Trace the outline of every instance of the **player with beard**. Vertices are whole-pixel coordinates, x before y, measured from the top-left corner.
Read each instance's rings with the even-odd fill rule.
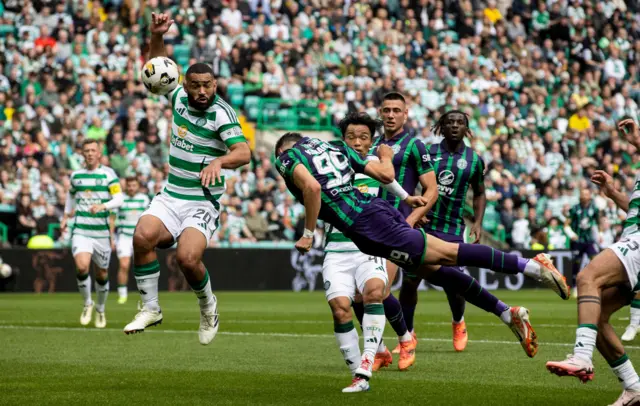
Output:
[[[134,274],[143,305],[133,321],[123,328],[126,334],[141,332],[147,327],[161,324],[163,317],[158,301],[158,283],[160,267],[157,259],[156,248],[168,248],[177,241],[176,259],[180,268],[198,299],[200,310],[199,342],[204,345],[209,344],[216,335],[218,328],[217,301],[212,292],[208,272],[201,260],[205,249],[216,228],[220,209],[218,200],[225,190],[225,179],[221,173],[223,169],[235,169],[250,162],[250,150],[233,109],[223,100],[216,95],[217,84],[211,66],[198,62],[187,69],[184,84],[167,95],[173,110],[169,164],[170,168],[167,185],[152,201],[150,207],[142,215],[136,227],[133,238],[134,252]],[[173,23],[166,14],[152,14],[150,53],[149,58],[166,56],[163,37]]]

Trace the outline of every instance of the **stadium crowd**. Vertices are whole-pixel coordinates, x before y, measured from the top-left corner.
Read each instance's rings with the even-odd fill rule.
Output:
[[[159,192],[166,180],[171,111],[166,100],[148,94],[138,79],[148,41],[147,27],[152,12],[170,12],[176,21],[166,36],[170,57],[178,46],[189,45],[188,64],[197,61],[212,63],[222,97],[230,85],[242,85],[244,95],[330,101],[326,112],[336,121],[354,109],[374,115],[384,93],[396,89],[407,97],[409,112],[408,127],[427,144],[440,141],[429,130],[443,111],[454,108],[467,112],[474,137],[468,141],[485,160],[488,202],[484,229],[518,248],[550,244],[557,248],[568,247],[569,240],[561,228],[581,189],[593,188],[588,178],[595,168],[605,168],[627,192],[632,188],[635,148],[622,141],[614,124],[623,117],[638,119],[640,50],[640,2],[611,0],[484,0],[338,0],[274,1],[194,0],[28,1],[6,0],[0,23],[0,203],[16,206],[18,234],[45,233],[49,224],[59,222],[71,171],[83,165],[79,146],[86,137],[105,141],[103,160],[123,178],[137,176],[149,196]],[[292,240],[303,208],[293,200],[272,165],[272,152],[257,148],[251,165],[227,176],[228,186],[216,241]],[[594,189],[594,201],[604,214],[600,220],[600,243],[606,247],[618,232],[623,214]]]

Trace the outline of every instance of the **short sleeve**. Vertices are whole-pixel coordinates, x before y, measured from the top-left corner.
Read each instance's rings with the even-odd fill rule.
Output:
[[[473,182],[473,186],[474,188],[484,184],[484,181],[486,170],[485,164],[483,159],[477,155],[476,156],[477,158],[475,172]]]
[[[282,154],[276,159],[275,164],[278,171],[285,180],[292,180],[293,171],[298,164],[300,164],[300,161],[293,150],[290,149]]]
[[[220,137],[227,147],[229,147],[237,143],[246,142],[244,135],[237,116],[233,108],[223,100],[217,97],[215,104],[218,108],[215,121],[216,129]]]
[[[417,139],[416,138],[413,142],[412,148],[414,164],[419,176],[425,174],[434,170],[431,162],[430,156],[423,142]]]
[[[175,103],[178,96],[179,92],[183,87],[180,85],[178,85],[175,89],[168,93],[167,96],[170,102],[172,107],[175,106]]]

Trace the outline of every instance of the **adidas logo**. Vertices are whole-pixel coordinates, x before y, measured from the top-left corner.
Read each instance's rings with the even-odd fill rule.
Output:
[[[184,108],[180,108],[176,110],[180,115],[184,115],[182,114],[187,110]]]
[[[206,231],[207,229],[207,224],[205,223],[199,223],[198,226],[202,228]]]
[[[146,295],[147,293],[147,292],[143,290],[139,290],[139,293],[142,295]]]

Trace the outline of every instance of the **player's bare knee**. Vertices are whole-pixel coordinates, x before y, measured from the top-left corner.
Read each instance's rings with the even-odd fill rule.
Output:
[[[201,260],[201,255],[193,250],[189,249],[185,249],[181,250],[179,248],[176,254],[176,259],[179,266],[183,271],[187,270],[191,271],[199,268]]]
[[[103,281],[107,280],[108,276],[108,271],[105,269],[97,269],[96,272],[95,276],[97,281]]]
[[[595,279],[593,274],[588,267],[581,272],[578,273],[576,281],[577,285],[579,291],[592,288],[595,282]]]
[[[154,250],[157,244],[157,238],[158,233],[151,229],[143,227],[136,227],[133,238],[133,245],[135,253],[142,253],[152,251]]]
[[[384,298],[385,294],[385,281],[381,279],[377,278],[372,278],[366,282],[363,294],[362,292],[363,301],[365,304],[374,303],[381,303]]]

